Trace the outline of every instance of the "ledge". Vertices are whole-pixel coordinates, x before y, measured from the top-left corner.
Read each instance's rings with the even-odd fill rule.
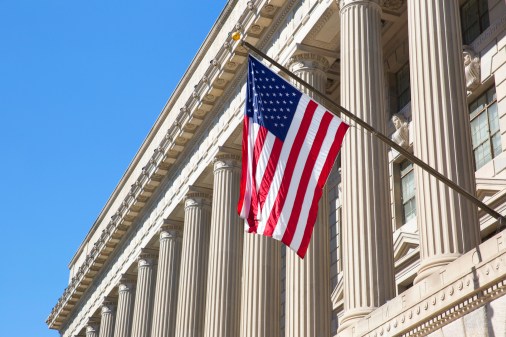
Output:
[[[424,336],[475,309],[506,293],[506,232],[501,232],[443,268],[377,309],[351,326],[340,332],[337,336],[344,337],[366,336],[371,337],[385,337],[403,334],[411,336]]]

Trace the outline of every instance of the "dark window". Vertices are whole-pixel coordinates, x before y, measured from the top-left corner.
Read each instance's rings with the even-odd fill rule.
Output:
[[[476,170],[480,168],[502,152],[502,146],[497,107],[497,99],[495,87],[492,87],[469,105],[469,109],[471,121],[471,129],[473,150]]]
[[[410,93],[410,80],[409,65],[407,62],[396,74],[396,83],[397,89],[396,87],[397,101],[397,111],[399,111],[410,102],[411,98]]]
[[[489,22],[488,5],[487,0],[468,0],[462,5],[461,10],[463,44],[469,44],[477,38],[483,31],[489,27]]]

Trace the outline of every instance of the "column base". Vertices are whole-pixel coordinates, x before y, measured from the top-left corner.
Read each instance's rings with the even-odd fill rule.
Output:
[[[337,332],[338,334],[345,329],[352,325],[356,322],[362,318],[366,316],[376,309],[376,307],[359,307],[361,308],[357,308],[345,311],[345,312],[339,322],[339,326]]]
[[[455,260],[463,254],[455,253],[453,254],[448,254],[440,255],[423,260],[420,267],[414,280],[414,285],[420,282],[437,271]]]

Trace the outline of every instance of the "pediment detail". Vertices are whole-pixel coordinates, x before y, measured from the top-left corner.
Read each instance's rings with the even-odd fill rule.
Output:
[[[407,255],[411,252],[415,250],[419,247],[419,238],[418,234],[404,232],[400,232],[400,233],[395,240],[394,245],[394,261],[396,261]]]

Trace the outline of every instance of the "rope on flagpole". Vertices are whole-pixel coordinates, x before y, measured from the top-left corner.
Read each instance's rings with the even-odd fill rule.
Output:
[[[338,111],[362,127],[367,131],[375,136],[384,143],[392,148],[404,156],[409,160],[430,174],[441,182],[466,198],[498,221],[496,232],[499,232],[506,224],[506,218],[470,193],[443,175],[423,161],[393,141],[388,137],[343,107],[333,102],[333,100],[300,78],[289,70],[255,47],[246,41],[240,40],[241,45],[247,48],[267,60],[301,85],[323,98],[333,106]],[[236,31],[232,37],[236,41],[240,39],[240,35]],[[333,111],[329,111],[339,117],[339,114]]]

